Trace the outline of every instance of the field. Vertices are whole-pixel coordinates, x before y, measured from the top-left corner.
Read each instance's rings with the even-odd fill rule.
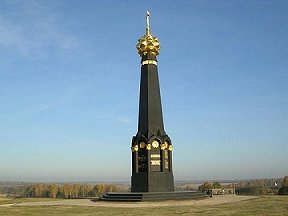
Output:
[[[192,201],[172,201],[136,203],[121,203],[99,202],[93,203],[88,200],[55,200],[51,201],[51,199],[10,199],[0,198],[0,215],[12,215],[42,215],[40,216],[75,215],[85,216],[100,215],[106,216],[113,215],[152,215],[156,216],[163,215],[167,216],[178,215],[260,215],[288,215],[288,196],[267,196],[255,197],[233,196],[215,196],[206,200]]]

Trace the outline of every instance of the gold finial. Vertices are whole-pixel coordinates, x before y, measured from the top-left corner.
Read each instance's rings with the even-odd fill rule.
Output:
[[[160,49],[160,45],[157,37],[152,36],[152,35],[150,32],[150,13],[148,10],[146,13],[146,34],[143,36],[138,40],[138,44],[136,46],[139,55],[141,56],[149,54],[157,56],[159,53]]]

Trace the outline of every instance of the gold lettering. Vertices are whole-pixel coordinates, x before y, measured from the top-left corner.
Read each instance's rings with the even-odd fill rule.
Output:
[[[151,165],[160,165],[161,161],[160,163],[160,160],[151,160]]]

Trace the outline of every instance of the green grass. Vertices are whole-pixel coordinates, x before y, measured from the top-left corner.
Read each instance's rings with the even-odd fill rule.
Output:
[[[32,215],[51,216],[69,216],[85,216],[100,215],[106,216],[117,215],[126,215],[130,216],[135,215],[139,216],[146,215],[159,216],[163,215],[167,216],[178,215],[184,216],[191,215],[211,215],[215,216],[220,215],[269,215],[288,215],[288,196],[265,196],[255,199],[232,203],[209,206],[189,206],[173,207],[141,208],[132,208],[96,207],[74,206],[40,206],[26,207],[22,206],[0,207],[0,215],[3,216],[25,215],[34,216]]]

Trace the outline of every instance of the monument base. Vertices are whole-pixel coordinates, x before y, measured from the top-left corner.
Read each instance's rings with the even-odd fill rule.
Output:
[[[152,172],[148,173],[133,173],[131,179],[131,192],[170,192],[174,191],[174,180],[172,172]]]
[[[148,201],[152,201],[173,200],[194,200],[203,199],[208,197],[209,196],[205,193],[194,191],[177,191],[173,192],[132,192],[122,193],[112,192],[108,192],[100,198],[100,201],[126,201],[130,202],[134,201],[135,202]]]

